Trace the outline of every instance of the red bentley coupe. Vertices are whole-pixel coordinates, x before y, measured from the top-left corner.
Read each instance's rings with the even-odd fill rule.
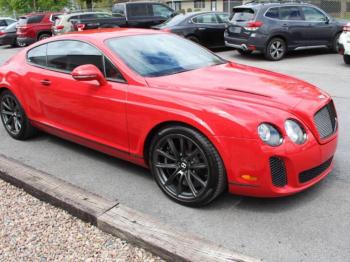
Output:
[[[172,34],[158,31],[135,29],[110,29],[77,33],[51,38],[37,43],[29,48],[23,50],[0,68],[0,84],[1,116],[5,129],[13,138],[21,140],[28,138],[38,129],[87,146],[111,155],[149,168],[162,191],[170,198],[184,205],[197,206],[209,203],[225,190],[235,194],[265,197],[285,196],[301,191],[313,185],[330,173],[337,144],[338,126],[336,111],[332,99],[325,93],[308,83],[283,75],[226,61],[194,43]]]

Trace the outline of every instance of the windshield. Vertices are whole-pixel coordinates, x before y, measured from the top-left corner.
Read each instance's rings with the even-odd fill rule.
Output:
[[[191,42],[178,36],[169,34],[155,34],[151,35],[140,35],[123,37],[110,39],[107,43],[114,53],[120,57],[128,66],[139,74],[146,77],[153,77],[169,75],[225,63],[225,61],[198,45]]]
[[[231,21],[240,22],[251,21],[254,19],[255,15],[254,10],[253,10],[249,8],[235,8],[234,10],[233,8],[233,13],[231,16]]]
[[[185,19],[185,15],[181,14],[176,15],[175,17],[171,18],[160,25],[160,27],[167,26],[175,26],[179,24]]]

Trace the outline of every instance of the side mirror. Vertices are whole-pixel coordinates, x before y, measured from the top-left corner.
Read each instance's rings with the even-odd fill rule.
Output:
[[[104,76],[101,72],[96,66],[91,64],[89,64],[85,65],[79,66],[74,69],[71,74],[74,79],[78,81],[93,81],[95,80],[99,82],[100,86],[103,86],[107,84],[107,82]]]

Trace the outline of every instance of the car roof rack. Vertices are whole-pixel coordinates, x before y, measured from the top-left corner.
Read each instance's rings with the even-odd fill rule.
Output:
[[[244,5],[253,4],[280,4],[297,3],[304,4],[308,4],[310,3],[305,1],[299,0],[253,0],[251,1],[245,2]]]

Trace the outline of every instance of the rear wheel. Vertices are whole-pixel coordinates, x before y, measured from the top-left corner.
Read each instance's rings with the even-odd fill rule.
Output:
[[[334,37],[332,45],[331,50],[336,53],[339,53],[339,49],[340,47],[338,41],[339,41],[340,33],[338,34]]]
[[[173,200],[184,205],[191,206],[201,206],[209,203],[215,199],[226,187],[226,176],[223,163],[217,151],[208,139],[198,132],[190,128],[182,126],[173,126],[164,129],[157,133],[152,141],[149,156],[149,163],[153,174],[158,185],[165,194]]]
[[[5,91],[1,93],[0,100],[1,102],[0,107],[1,119],[4,126],[9,135],[15,139],[20,140],[24,140],[30,137],[36,133],[35,127],[32,127],[22,107],[16,97],[9,91]]]
[[[266,47],[265,54],[266,59],[273,61],[278,61],[282,59],[285,55],[287,51],[287,47],[285,42],[283,39],[279,38],[275,38],[271,39]]]
[[[22,47],[26,47],[27,44],[25,42],[19,41],[17,38],[16,41],[17,46]]]
[[[344,55],[343,58],[344,58],[344,62],[347,64],[350,64],[350,55]]]
[[[237,49],[238,52],[242,55],[248,55],[252,54],[252,52],[254,51],[250,50]]]

